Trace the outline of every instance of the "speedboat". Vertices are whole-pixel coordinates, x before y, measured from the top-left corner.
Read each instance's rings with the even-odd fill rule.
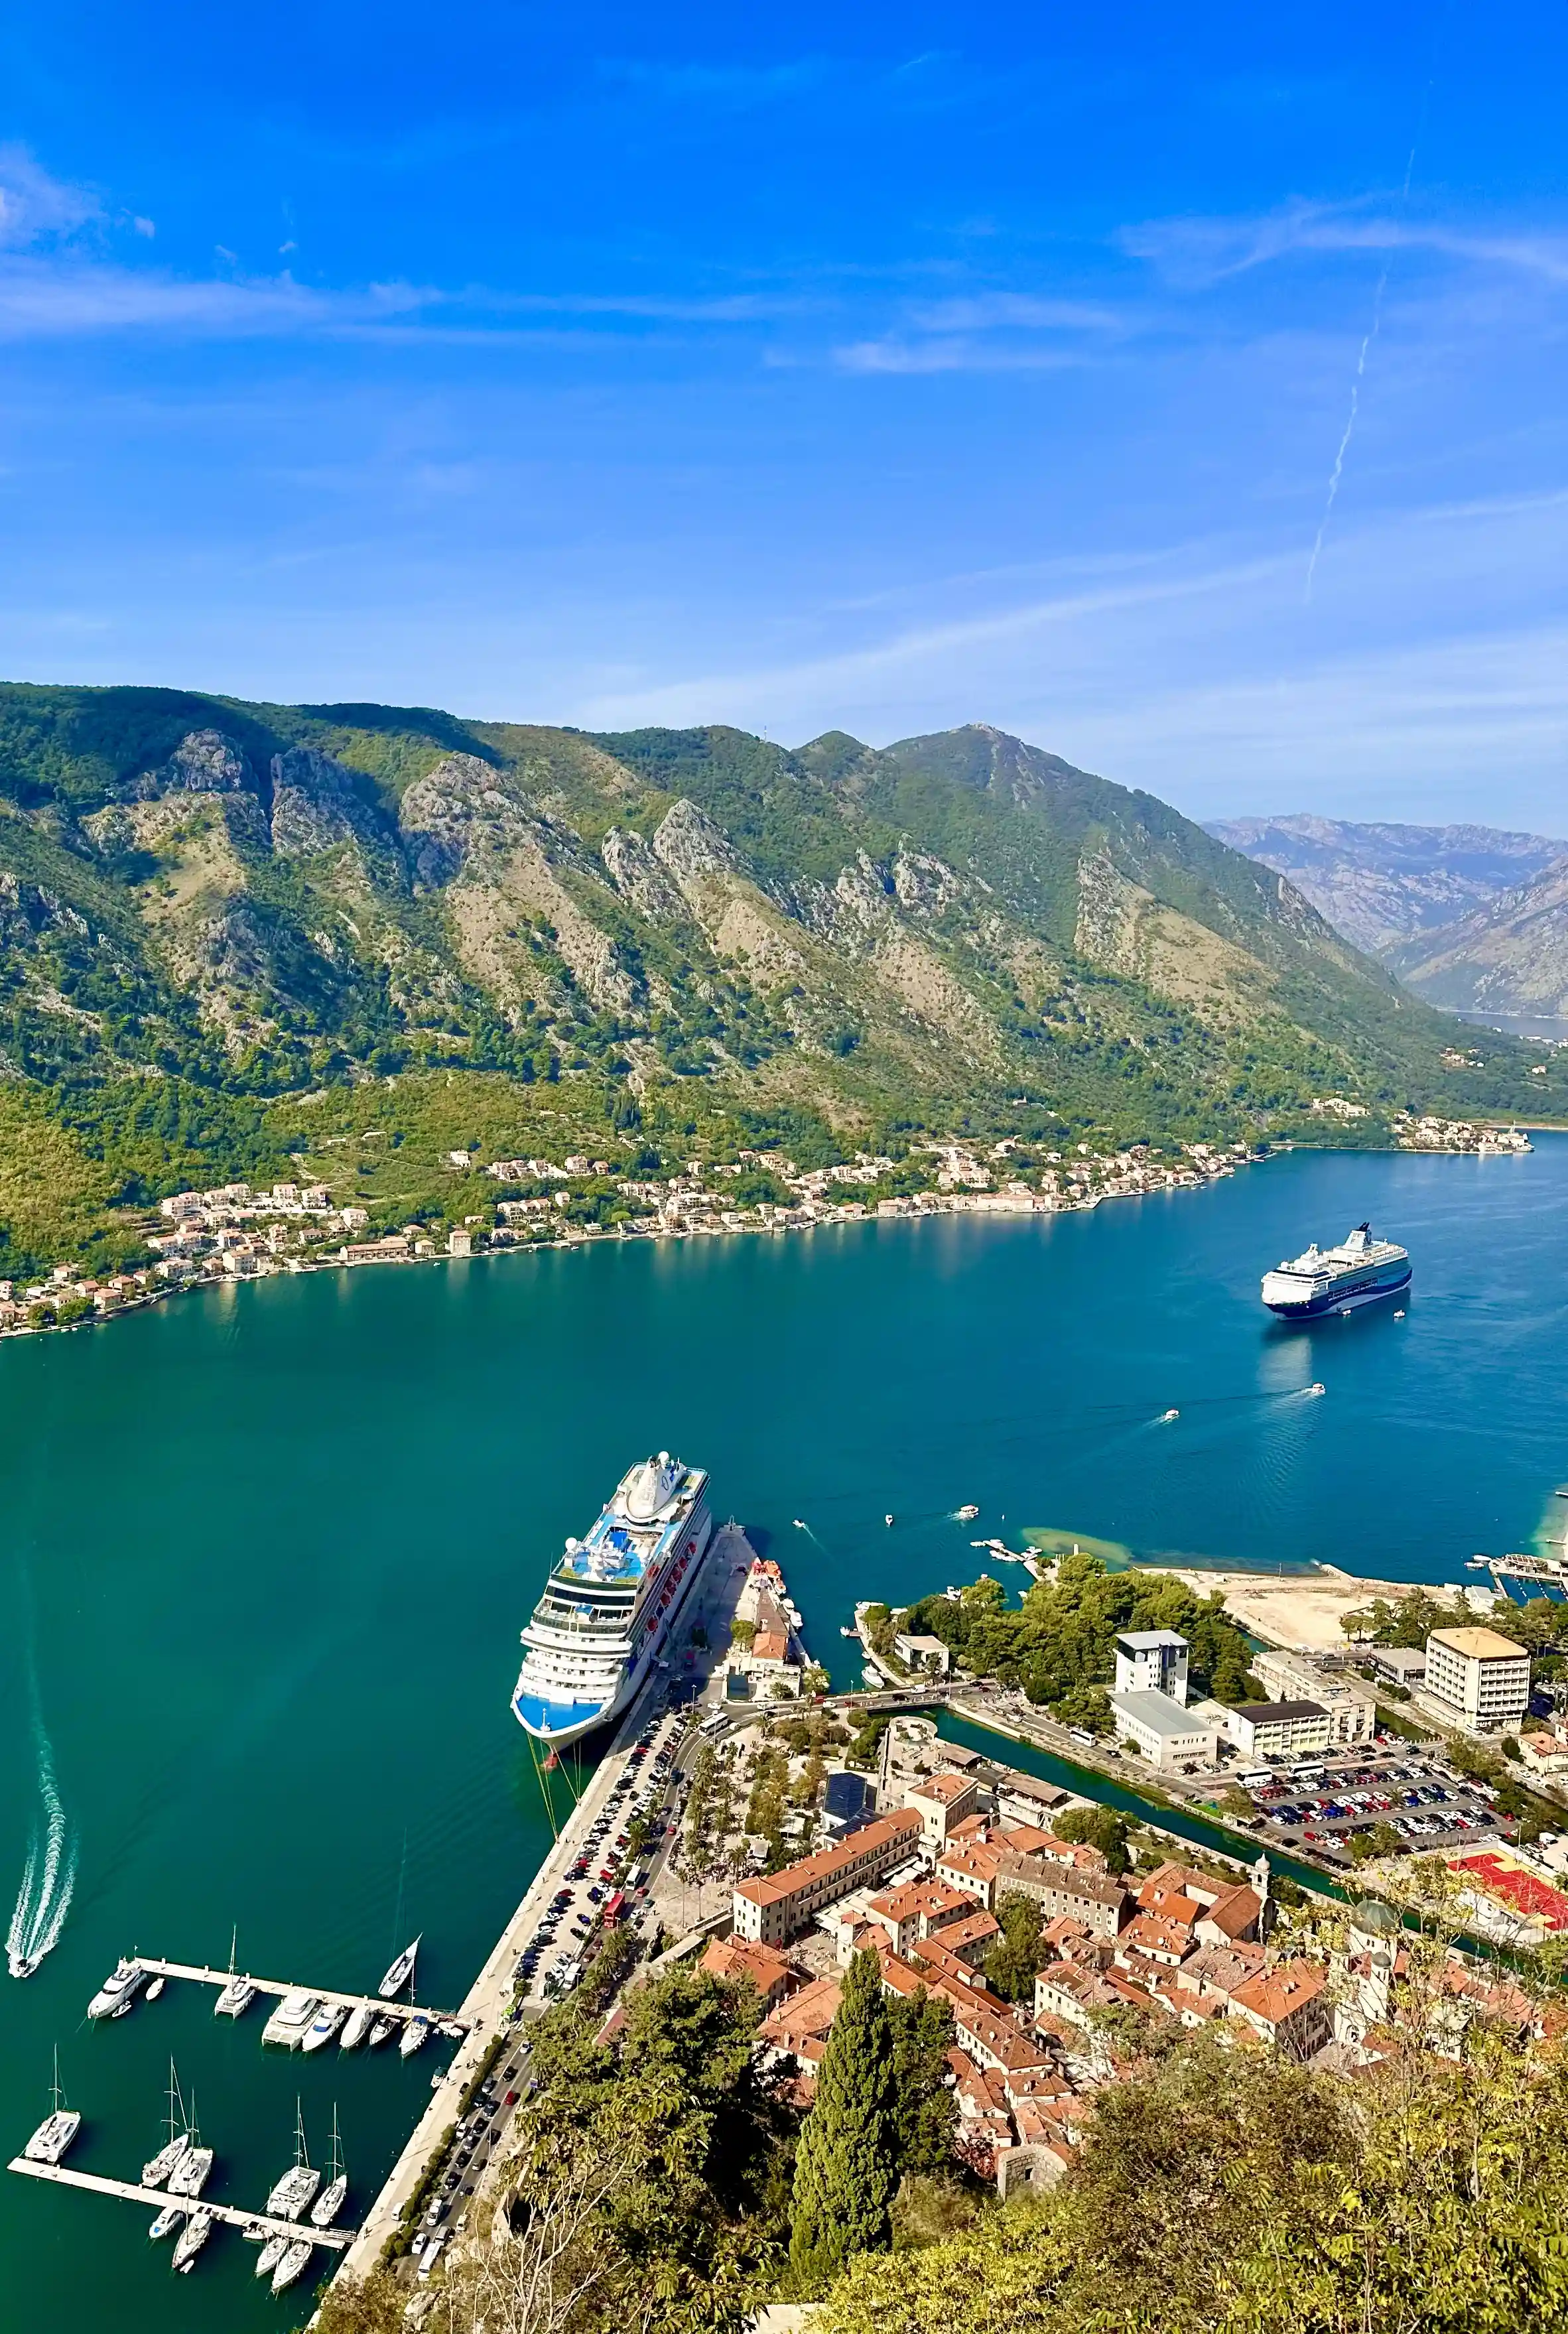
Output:
[[[149,2235],[151,2240],[158,2241],[168,2236],[177,2229],[185,2217],[185,2213],[178,2207],[169,2203],[161,2209],[149,2225]]]
[[[444,2020],[438,2022],[436,2030],[441,2038],[450,2040],[461,2040],[466,2030],[461,2022],[454,2020]]]
[[[378,2015],[370,2027],[368,2039],[370,2049],[378,2049],[390,2040],[396,2030],[398,2021],[383,2015]]]
[[[321,2007],[303,2039],[302,2049],[308,2053],[320,2049],[334,2039],[342,2026],[348,2014],[347,2005],[328,2003]]]
[[[884,1523],[886,1527],[891,1528],[896,1520],[892,1512],[889,1511],[884,1514]]]
[[[166,1979],[160,1972],[154,1977],[147,1988],[146,1997],[149,2002],[158,2000],[165,1990]]]
[[[309,2264],[313,2249],[308,2242],[301,2240],[287,2244],[273,2274],[272,2290],[274,2294],[281,2293],[298,2280]]]
[[[399,2042],[399,2053],[403,2058],[410,2057],[421,2048],[431,2031],[431,2021],[422,2013],[417,2013],[405,2021]]]
[[[1179,1419],[1179,1410],[1174,1406],[1167,1409],[1161,1415],[1160,1423],[1174,1423]]]
[[[794,1529],[805,1529],[808,1528],[803,1519],[796,1518],[792,1520]]]
[[[344,2049],[356,2049],[368,2039],[377,2015],[368,2004],[361,2004],[352,2011],[342,2031],[340,2047]]]
[[[90,2018],[96,2019],[124,2014],[133,2004],[146,1980],[147,1972],[135,1959],[121,1959],[89,2003],[87,2013]]]
[[[263,2043],[274,2043],[292,2049],[300,2048],[322,2005],[322,1998],[297,1989],[286,1994],[268,2020],[263,2032]]]
[[[380,1998],[390,2000],[397,1996],[413,1977],[422,1933],[396,1957],[380,1982],[377,1991]]]
[[[979,1510],[977,1504],[968,1503],[961,1506],[956,1512],[957,1519],[963,1521],[972,1520],[977,1517]]]
[[[172,2258],[172,2268],[182,2272],[188,2272],[196,2255],[209,2237],[216,2216],[209,2210],[199,2210],[191,2213],[177,2242]]]

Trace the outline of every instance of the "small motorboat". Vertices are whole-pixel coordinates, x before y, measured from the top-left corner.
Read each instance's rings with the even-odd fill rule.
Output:
[[[807,1529],[804,1519],[792,1519],[794,1529]]]
[[[165,2205],[155,2217],[149,2228],[149,2240],[159,2241],[174,2233],[185,2217],[184,2210],[172,2204]]]
[[[1314,1381],[1305,1390],[1310,1396],[1323,1396],[1326,1392],[1326,1387],[1323,1382]]]
[[[36,1972],[41,1964],[41,1957],[21,1955],[8,1961],[9,1972],[14,1980],[24,1980]]]
[[[957,1519],[961,1521],[971,1521],[978,1516],[979,1509],[977,1505],[973,1503],[965,1503],[956,1511]]]
[[[165,1989],[166,1980],[162,1973],[155,1976],[148,1986],[146,1992],[146,1999],[149,2003],[159,1999]]]
[[[1162,1413],[1159,1423],[1173,1423],[1178,1420],[1180,1415],[1179,1410],[1175,1407],[1169,1407]]]
[[[409,2058],[422,2047],[432,2030],[430,2020],[422,2013],[417,2013],[405,2021],[399,2042],[399,2055]]]
[[[375,2021],[376,2014],[367,2003],[355,2008],[343,2029],[339,2046],[344,2049],[356,2049],[366,2040]]]
[[[895,1521],[894,1514],[890,1511],[884,1513],[884,1523],[886,1527],[891,1528]]]
[[[370,2049],[379,2049],[389,2040],[396,2030],[398,2021],[383,2015],[376,2017],[369,2031],[368,2041]]]

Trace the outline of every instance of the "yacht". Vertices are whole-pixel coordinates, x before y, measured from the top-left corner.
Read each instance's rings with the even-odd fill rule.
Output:
[[[196,2117],[196,2104],[194,2091],[186,2135],[188,2145],[168,2179],[168,2194],[195,2200],[199,2195],[211,2172],[215,2159],[215,2149],[202,2146]]]
[[[263,2032],[263,2041],[293,2049],[301,2047],[322,2005],[322,1998],[297,1989],[286,1994],[268,2020]]]
[[[344,2049],[355,2049],[364,2043],[371,2030],[376,2015],[368,2004],[361,2004],[352,2011],[342,2031],[340,2047]]]
[[[323,2230],[329,2228],[341,2209],[346,2199],[348,2185],[342,2157],[336,2108],[334,2105],[331,2145],[329,2182],[310,2209],[310,2219],[313,2225]]]
[[[145,1982],[148,1973],[135,1959],[121,1959],[102,1986],[89,2002],[87,2015],[93,2019],[121,2015],[130,2008]]]
[[[254,2274],[258,2279],[271,2277],[291,2241],[279,2233],[268,2234],[255,2261]]]
[[[319,2010],[303,2036],[302,2049],[308,2053],[320,2049],[333,2040],[343,2025],[348,2014],[347,2004],[324,2003]]]
[[[1373,1236],[1370,1222],[1362,1222],[1336,1247],[1320,1250],[1314,1241],[1301,1256],[1265,1273],[1261,1283],[1261,1299],[1267,1308],[1284,1318],[1304,1320],[1355,1309],[1407,1288],[1413,1275],[1408,1250],[1397,1244]]]
[[[174,2062],[171,2057],[169,2063],[169,2078],[168,2123],[168,2137],[164,2146],[141,2166],[141,2186],[157,2190],[165,2186],[188,2150],[190,2140],[188,2129],[184,2127],[186,2120]]]
[[[421,1936],[417,1937],[398,1955],[380,1982],[378,1992],[380,1998],[390,2000],[397,1996],[410,1981],[414,1973]]]
[[[287,2244],[274,2270],[272,2281],[272,2290],[274,2294],[281,2293],[296,2281],[309,2264],[313,2248],[307,2240],[298,2240]]]
[[[611,1722],[638,1693],[658,1660],[668,1657],[676,1642],[680,1615],[700,1572],[712,1534],[706,1474],[663,1452],[630,1469],[583,1539],[569,1538],[522,1637],[524,1658],[513,1697],[513,1712],[528,1733],[556,1750]]]
[[[188,2272],[196,2255],[209,2237],[216,2217],[210,2209],[201,2209],[191,2213],[177,2241],[172,2259],[172,2266],[177,2271]]]
[[[399,2053],[403,2058],[410,2057],[421,2048],[431,2031],[431,2021],[424,2013],[416,2013],[404,2022],[402,2033],[399,2041]]]
[[[35,2130],[25,2145],[23,2153],[26,2161],[53,2165],[59,2165],[80,2128],[82,2118],[80,2112],[65,2107],[58,2073],[58,2051],[54,2051],[52,2112]]]
[[[257,1989],[247,1975],[242,1976],[236,1973],[237,1925],[231,1937],[231,1956],[226,1981],[214,2004],[214,2015],[236,2018],[244,2015],[256,1997]]]
[[[171,2234],[179,2225],[186,2216],[183,2208],[169,2203],[161,2209],[149,2225],[149,2235],[151,2240],[159,2241]]]
[[[265,2210],[269,2216],[289,2220],[298,2220],[313,2200],[321,2185],[321,2174],[310,2165],[303,2123],[303,2112],[300,2101],[296,2098],[295,2151],[293,2166],[276,2183],[267,2196]],[[258,2262],[257,2275],[263,2272]]]

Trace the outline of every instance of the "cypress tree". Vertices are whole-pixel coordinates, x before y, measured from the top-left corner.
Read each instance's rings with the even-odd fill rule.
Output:
[[[898,2133],[893,2109],[893,2032],[882,1991],[877,1954],[865,1950],[852,1958],[818,2075],[814,2102],[801,2131],[792,2192],[791,2264],[799,2291],[817,2291],[834,2276],[851,2254],[887,2244],[890,2207],[898,2185]]]

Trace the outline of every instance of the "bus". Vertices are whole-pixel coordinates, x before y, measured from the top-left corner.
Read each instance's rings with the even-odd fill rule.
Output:
[[[617,1888],[602,1906],[601,1920],[606,1925],[620,1919],[625,1905],[625,1895],[622,1890]]]

